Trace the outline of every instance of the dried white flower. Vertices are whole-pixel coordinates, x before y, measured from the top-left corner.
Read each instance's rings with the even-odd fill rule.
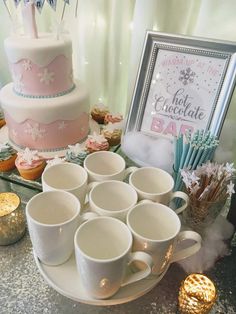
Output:
[[[234,163],[231,163],[231,164],[227,162],[224,168],[227,173],[227,177],[231,176],[235,173],[236,169],[234,167]]]
[[[227,186],[227,194],[229,194],[230,198],[234,192],[235,194],[234,185],[234,184],[231,180],[230,182]]]
[[[98,142],[96,143],[101,144],[108,141],[106,139],[102,134],[98,134],[95,132],[93,132],[93,135],[88,135],[89,140],[92,142]]]

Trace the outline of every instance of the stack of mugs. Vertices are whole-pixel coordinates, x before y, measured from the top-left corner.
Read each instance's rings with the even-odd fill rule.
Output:
[[[160,169],[150,167],[138,168],[132,167],[125,169],[125,161],[121,156],[113,152],[103,151],[88,155],[84,163],[84,168],[78,165],[70,163],[55,164],[45,169],[42,178],[43,192],[36,195],[27,204],[26,213],[30,236],[35,253],[42,263],[49,265],[59,265],[67,261],[74,251],[76,259],[76,264],[81,281],[88,294],[97,299],[103,299],[111,297],[123,286],[145,278],[150,275],[159,277],[172,262],[185,258],[197,252],[201,246],[201,236],[194,231],[180,231],[181,223],[178,214],[188,206],[188,196],[182,192],[173,192],[174,180],[168,173]],[[182,198],[185,204],[174,210],[168,206],[174,197]],[[180,249],[178,244],[188,238],[194,241],[190,246]],[[129,175],[129,183],[123,182]],[[132,267],[132,272],[127,270]]]

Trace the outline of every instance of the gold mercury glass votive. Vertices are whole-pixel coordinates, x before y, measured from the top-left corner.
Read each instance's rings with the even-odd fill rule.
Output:
[[[202,314],[209,313],[212,307],[216,300],[217,295],[215,286],[211,280],[207,276],[200,274],[190,274],[182,283],[180,288],[179,295],[178,300],[179,298],[179,307],[180,313],[185,314]]]
[[[20,197],[16,194],[11,192],[2,192],[0,195],[0,245],[8,245],[14,243],[20,239],[24,235],[26,227],[26,221],[24,211],[21,205]]]

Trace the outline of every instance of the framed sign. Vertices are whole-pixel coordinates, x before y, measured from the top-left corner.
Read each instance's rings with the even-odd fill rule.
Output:
[[[151,136],[164,136],[170,138],[183,134],[189,129],[194,132],[198,129],[209,130],[215,135],[219,137],[235,85],[236,75],[236,43],[230,42],[221,42],[208,39],[193,37],[188,37],[147,31],[146,37],[133,96],[126,127],[126,132],[135,131],[139,131]]]

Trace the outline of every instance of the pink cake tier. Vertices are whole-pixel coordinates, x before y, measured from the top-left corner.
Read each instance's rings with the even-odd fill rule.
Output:
[[[13,82],[3,87],[0,93],[1,104],[4,111],[8,129],[10,142],[19,149],[27,147],[40,151],[49,152],[58,151],[67,148],[67,146],[83,141],[87,137],[89,130],[89,103],[88,94],[84,86],[80,83],[76,83],[75,89],[68,94],[54,98],[37,98],[33,99],[19,96],[13,92]]]
[[[6,53],[9,63],[14,85],[14,91],[19,95],[36,98],[51,97],[61,96],[62,95],[70,92],[74,87],[72,65],[72,48],[71,41],[68,36],[64,35],[57,39],[54,34],[44,33],[37,38],[30,38],[24,35],[14,36],[7,38],[4,43]]]

